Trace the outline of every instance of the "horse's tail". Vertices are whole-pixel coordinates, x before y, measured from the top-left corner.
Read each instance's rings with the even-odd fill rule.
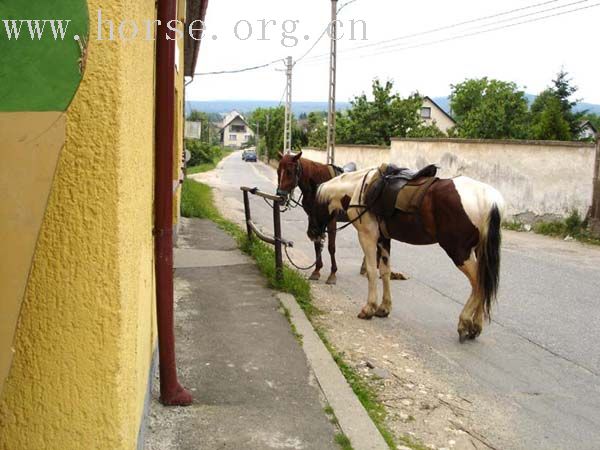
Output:
[[[503,202],[500,196],[497,201],[492,202],[486,218],[480,230],[480,240],[476,251],[478,264],[478,286],[484,308],[484,314],[489,320],[491,317],[491,310],[492,304],[496,298],[499,284],[500,272],[501,223],[502,219]]]

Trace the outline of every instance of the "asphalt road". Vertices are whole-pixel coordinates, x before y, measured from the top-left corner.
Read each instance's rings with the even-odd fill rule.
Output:
[[[503,414],[511,429],[494,428],[493,424],[486,424],[487,438],[495,448],[536,449],[600,449],[600,249],[526,233],[504,232],[500,293],[492,324],[486,327],[479,339],[462,345],[458,343],[456,328],[459,313],[469,294],[468,282],[438,245],[418,247],[394,242],[392,249],[392,269],[409,274],[409,281],[393,282],[393,311],[391,317],[378,323],[387,334],[401,328],[428,368],[446,379],[462,392],[470,392],[502,408],[489,415]],[[243,212],[239,185],[255,186],[272,194],[275,189],[275,170],[263,164],[242,162],[240,153],[235,153],[222,163],[211,182],[223,192],[229,208]],[[357,313],[366,299],[367,283],[358,273],[362,257],[355,230],[350,228],[337,236],[338,285],[356,304]],[[297,250],[312,258],[312,245],[305,236],[307,222],[303,211],[299,208],[284,213],[282,226],[284,237],[295,241]],[[266,230],[272,229],[272,212],[263,201],[252,200],[252,218]],[[329,258],[325,250],[323,280],[328,274]]]

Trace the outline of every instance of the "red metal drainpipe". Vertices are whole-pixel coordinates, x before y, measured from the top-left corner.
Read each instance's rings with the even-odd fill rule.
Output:
[[[176,0],[158,0],[157,17],[160,21],[157,30],[156,58],[155,117],[155,221],[154,225],[155,243],[155,263],[160,382],[160,401],[165,405],[185,406],[192,403],[192,395],[178,382],[176,369],[174,327],[173,258],[173,168],[175,65],[174,61],[176,40],[166,40],[167,22],[176,19]]]

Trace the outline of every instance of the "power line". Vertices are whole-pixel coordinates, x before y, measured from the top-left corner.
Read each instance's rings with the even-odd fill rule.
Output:
[[[541,14],[547,12],[565,8],[579,4],[588,2],[590,0],[579,0],[573,2],[545,9],[522,15],[501,20],[486,24],[479,25],[472,27],[466,29],[465,31],[469,31],[479,29],[490,26],[513,21],[519,19],[533,16]],[[388,48],[387,46],[383,48]]]
[[[231,70],[225,70],[209,72],[203,72],[195,73],[194,76],[206,76],[211,75],[232,74],[241,73],[249,71],[252,71],[268,67],[285,60],[282,58],[280,58],[264,64],[244,68]]]
[[[237,69],[195,73],[194,76],[204,76],[215,75],[230,74],[234,74],[257,70],[268,67],[282,61],[285,63],[285,58],[280,58],[264,64]],[[300,58],[296,62],[308,55],[314,48],[326,33],[329,27],[329,24],[328,26],[317,40],[309,50]],[[338,13],[342,10],[347,6],[357,1],[358,0],[349,0],[339,8]]]
[[[332,23],[329,23],[325,28],[321,34],[309,49],[300,57],[296,59],[294,65],[301,61],[314,49],[329,30]],[[338,8],[337,13],[338,14],[346,7],[351,4],[358,0],[350,0]],[[559,0],[554,0],[557,1]]]
[[[549,0],[542,2],[527,6],[476,18],[467,20],[452,24],[434,28],[432,29],[405,35],[389,39],[341,50],[340,53],[347,53],[367,48],[380,46],[392,42],[400,41],[422,36],[460,27],[466,25],[516,13],[517,12],[548,5],[561,0]],[[323,58],[328,56],[327,52],[320,55],[316,55],[308,59],[310,61]],[[538,11],[527,15],[544,13],[558,7]],[[514,20],[526,16],[518,16],[507,20]],[[480,25],[485,26],[494,25],[496,22]],[[564,5],[557,8],[569,6],[570,5]],[[384,48],[389,48],[393,46],[381,47]],[[581,0],[584,2],[590,1],[588,0]]]
[[[405,50],[425,47],[437,44],[488,33],[521,25],[540,21],[555,17],[564,15],[600,6],[600,3],[594,4],[558,13],[551,14],[527,20],[487,29],[475,32],[462,34],[455,36],[417,44],[404,46],[400,45],[394,45],[383,47],[377,50],[389,49],[390,50],[350,56],[346,59],[365,58],[399,52]],[[511,20],[516,20],[532,14],[512,18]],[[305,63],[308,64],[319,62],[325,62],[312,60]],[[488,24],[482,26],[488,26],[498,24],[506,20],[495,23]],[[572,3],[574,4],[581,3],[581,1]],[[537,13],[547,12],[544,10]],[[589,0],[582,0],[586,2]],[[557,8],[551,8],[550,10]]]
[[[484,34],[525,24],[532,23],[555,17],[560,16],[595,7],[600,6],[600,3],[590,5],[566,11],[552,14],[523,21],[479,31],[478,32],[468,33],[434,41],[397,48],[393,48],[389,51],[376,53],[368,55],[363,55],[363,57],[368,56],[376,56],[399,51],[429,46],[440,43],[452,41],[468,37]]]
[[[286,95],[287,91],[287,83],[286,81],[286,85],[284,89],[280,99],[279,102],[278,106],[281,106]]]

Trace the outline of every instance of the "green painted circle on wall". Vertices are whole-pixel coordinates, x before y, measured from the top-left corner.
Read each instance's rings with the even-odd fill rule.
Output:
[[[30,0],[26,1],[0,0],[0,111],[9,112],[40,111],[65,111],[76,92],[82,77],[81,64],[83,60],[82,47],[85,48],[88,34],[88,9],[86,0]]]

